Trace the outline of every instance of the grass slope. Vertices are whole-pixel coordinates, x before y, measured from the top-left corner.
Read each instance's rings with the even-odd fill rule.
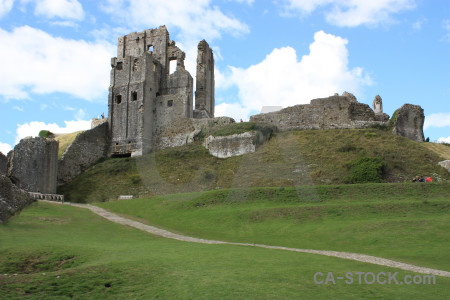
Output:
[[[407,274],[413,276],[417,274],[384,267],[315,255],[227,245],[200,245],[155,237],[137,230],[109,222],[85,210],[72,207],[38,203],[27,208],[19,215],[0,227],[0,294],[2,299],[64,299],[68,298],[81,299],[292,299],[302,298],[307,299],[394,299],[400,297],[414,299],[447,299],[450,278],[436,277],[436,285],[376,284],[358,284],[356,278],[354,284],[348,285],[342,280],[337,280],[335,284],[319,285],[314,283],[313,277],[316,272],[332,272],[337,276],[344,276],[346,272],[398,272],[397,278],[401,280]]]
[[[65,134],[60,135],[55,138],[59,143],[58,155],[58,159],[61,159],[64,153],[68,146],[72,144],[78,134],[82,133],[84,131],[79,131],[77,132]]]
[[[93,166],[74,180],[59,189],[59,193],[64,193],[68,201],[81,202],[104,201],[117,198],[120,194],[132,194],[138,197],[228,188],[245,188],[255,186],[293,186],[317,184],[339,184],[346,183],[349,176],[351,164],[361,157],[380,158],[386,166],[383,175],[383,180],[387,182],[407,182],[417,175],[433,176],[434,180],[450,180],[450,173],[436,164],[443,159],[439,155],[423,146],[424,143],[418,143],[403,137],[392,135],[389,131],[374,129],[362,129],[348,130],[310,130],[279,133],[254,153],[226,159],[219,159],[212,156],[199,143],[168,149],[137,158],[108,159]]]
[[[450,160],[450,144],[429,143],[423,143],[423,146],[433,151],[440,156],[445,160]]]
[[[289,188],[253,188],[249,190],[225,190],[186,194],[160,196],[149,199],[137,199],[96,204],[114,212],[136,218],[144,222],[195,237],[241,242],[258,243],[290,247],[323,250],[348,251],[384,257],[417,265],[450,270],[450,239],[448,233],[450,226],[450,183],[430,184],[410,184],[367,184]]]

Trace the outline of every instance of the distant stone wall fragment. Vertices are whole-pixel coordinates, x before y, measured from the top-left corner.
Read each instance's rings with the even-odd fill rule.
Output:
[[[378,120],[374,112],[367,104],[357,102],[355,97],[351,94],[346,92],[341,96],[336,95],[326,98],[322,98],[311,100],[310,104],[301,105],[297,105],[283,109],[277,112],[262,114],[251,116],[250,121],[252,122],[270,124],[275,126],[281,131],[309,129],[331,129],[340,128],[344,129],[359,128],[365,128],[370,126],[388,124],[386,119]]]
[[[239,134],[235,134],[227,136],[215,136],[217,137],[211,135],[205,138],[204,143],[205,148],[208,149],[210,154],[216,157],[221,158],[227,158],[255,152],[258,146],[261,145],[270,139],[273,129],[267,130],[268,128],[265,130],[254,130],[246,132]]]
[[[15,186],[7,176],[0,174],[0,223],[6,223],[9,218],[19,212],[25,207],[34,201],[30,195],[26,192],[22,190]]]
[[[216,157],[221,158],[227,158],[241,155],[249,153],[255,152],[256,148],[256,141],[257,131],[251,131],[240,134],[236,134],[228,136],[209,136],[205,139],[204,144],[205,148],[209,150],[210,154]]]
[[[97,126],[106,122],[108,122],[108,118],[96,119],[98,118],[93,118],[91,121],[91,129]]]
[[[40,137],[33,138],[29,137],[21,140],[11,153],[9,158],[8,175],[13,183],[23,190],[30,192],[35,192],[47,194],[55,194],[56,190],[58,159],[58,144],[57,140]]]
[[[450,172],[450,160],[446,160],[444,161],[438,162],[439,165],[444,168],[447,169],[448,172]]]
[[[87,130],[79,134],[72,143],[65,151],[61,159],[58,163],[58,178],[57,176],[58,185],[61,185],[70,181],[80,174],[99,160],[99,159],[107,157],[107,153],[109,145],[108,130],[108,122],[104,122],[89,130]]]
[[[425,118],[423,109],[418,105],[405,104],[394,113],[395,118],[393,121],[393,128],[392,133],[398,135],[403,136],[415,141],[422,142],[424,141],[423,128],[424,120]]]

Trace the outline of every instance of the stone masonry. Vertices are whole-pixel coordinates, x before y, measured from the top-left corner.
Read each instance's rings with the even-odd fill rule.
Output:
[[[6,223],[9,218],[15,214],[34,201],[32,197],[26,192],[22,190],[15,186],[7,176],[0,174],[0,224]]]
[[[310,104],[292,106],[281,110],[277,112],[262,114],[251,116],[250,122],[263,123],[274,125],[281,131],[305,129],[363,128],[378,124],[387,124],[387,120],[379,121],[376,117],[374,112],[367,104],[359,103],[353,95],[349,93],[345,93],[341,96],[336,95],[326,98],[322,98],[311,100]]]
[[[111,137],[110,156],[132,156],[145,154],[151,152],[155,147],[155,140],[174,120],[193,118],[193,79],[184,66],[185,53],[176,46],[175,42],[170,40],[168,31],[164,25],[156,29],[151,29],[136,33],[131,33],[119,38],[117,56],[111,60],[111,82],[109,90],[108,111],[109,132]],[[214,84],[214,71],[204,71],[203,76],[204,88],[199,94],[202,102],[209,114],[205,115],[200,114],[199,117],[209,117],[213,115],[214,100],[213,96],[214,92],[211,88]],[[212,67],[207,63],[211,62],[213,68],[212,52],[206,42],[201,41],[203,57],[208,60],[204,68],[208,70]],[[170,61],[176,61],[176,70],[170,70]]]
[[[0,174],[5,175],[7,174],[7,164],[8,160],[7,157],[0,152]]]
[[[58,162],[58,174],[57,179],[58,185],[61,185],[72,180],[81,173],[100,159],[106,157],[109,145],[108,130],[108,122],[104,122],[89,130],[87,130],[79,134],[72,143],[65,151],[62,157]]]
[[[213,52],[206,41],[202,40],[198,45],[197,70],[196,82],[195,103],[194,117],[203,116],[210,117],[210,118],[214,117],[215,93],[214,68],[214,61]]]
[[[16,186],[28,192],[34,192],[46,194],[55,194],[56,190],[58,155],[58,142],[52,139],[38,137],[34,138],[26,138],[21,140],[19,144],[15,146],[14,150],[9,153],[8,158],[8,176]]]

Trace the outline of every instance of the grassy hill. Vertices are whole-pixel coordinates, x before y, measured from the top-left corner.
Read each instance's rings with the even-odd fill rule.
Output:
[[[352,182],[354,176],[363,177],[367,175],[356,172],[369,168],[360,164],[366,159],[381,162],[383,166],[378,170],[380,177],[378,181],[392,183],[409,181],[417,175],[431,176],[436,181],[449,181],[450,174],[436,163],[445,159],[445,153],[440,154],[427,148],[429,143],[418,143],[403,137],[393,135],[388,131],[377,129],[357,129],[353,130],[315,130],[277,133],[269,142],[263,145],[254,153],[226,159],[219,159],[212,156],[198,143],[167,149],[141,157],[107,159],[93,166],[73,181],[59,188],[59,193],[65,194],[68,201],[79,202],[105,201],[111,199],[116,199],[118,195],[131,194],[138,197],[229,188],[244,188],[262,186],[283,187],[309,185],[340,184]]]

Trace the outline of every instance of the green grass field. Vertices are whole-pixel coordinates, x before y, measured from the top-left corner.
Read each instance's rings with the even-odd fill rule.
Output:
[[[450,174],[436,163],[446,157],[448,149],[411,141],[382,129],[371,128],[359,130],[315,130],[278,133],[254,153],[226,159],[214,158],[197,142],[186,146],[168,149],[136,158],[116,158],[100,161],[71,182],[59,188],[67,201],[91,203],[130,218],[175,232],[200,238],[311,249],[343,251],[372,255],[429,268],[450,271]],[[183,242],[159,237],[125,226],[112,223],[84,209],[39,202],[32,204],[0,228],[0,299],[156,299],[447,299],[450,291],[450,278],[436,276],[436,284],[358,284],[356,272],[398,272],[397,278],[401,283],[404,276],[418,274],[385,267],[318,255],[232,245],[208,245]],[[361,157],[383,161],[382,183],[344,184],[351,177],[352,167]],[[316,272],[344,277],[347,272],[353,272],[355,282],[347,285],[344,280],[336,280],[336,284],[316,284],[313,279]],[[246,130],[255,125],[246,123],[223,127],[216,135],[225,135]],[[415,175],[433,176],[434,183],[409,183]],[[131,195],[139,199],[115,201],[118,195]]]
[[[336,276],[344,276],[346,272],[398,272],[397,278],[401,281],[406,274],[413,276],[417,274],[384,267],[323,256],[241,246],[195,244],[156,237],[134,229],[109,222],[86,210],[68,206],[35,203],[0,228],[0,299],[62,299],[66,298],[83,299],[247,299],[344,299],[359,299],[363,298],[382,299],[407,298],[418,299],[446,299],[450,285],[450,278],[437,277],[435,285],[377,284],[358,284],[356,274],[354,283],[349,285],[342,280],[336,280],[336,284],[316,284],[313,279],[315,272],[332,273]]]
[[[450,226],[450,184],[414,184],[371,184],[285,188],[254,188],[247,190],[226,190],[161,196],[148,199],[139,199],[101,203],[97,205],[120,214],[137,218],[147,223],[197,237],[230,241],[256,243],[308,249],[346,251],[379,256],[425,267],[450,269],[450,237],[448,233]]]
[[[267,143],[258,148],[257,152],[237,157],[222,159],[211,156],[205,148],[199,143],[164,150],[137,158],[114,158],[105,160],[93,166],[69,183],[59,188],[58,192],[65,195],[69,202],[82,202],[105,201],[116,199],[118,195],[129,194],[139,197],[219,189],[270,186],[284,187],[304,185],[345,184],[349,176],[351,164],[361,157],[379,158],[385,165],[382,182],[408,182],[417,175],[431,176],[436,181],[450,181],[450,173],[436,163],[445,159],[442,156],[418,143],[403,137],[393,135],[388,131],[376,129],[345,130],[309,130],[278,133]],[[238,126],[248,126],[248,123],[239,123]]]

